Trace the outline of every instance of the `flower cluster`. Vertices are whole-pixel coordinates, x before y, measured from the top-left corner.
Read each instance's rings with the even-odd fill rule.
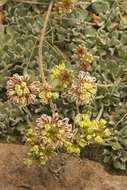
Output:
[[[53,91],[52,87],[50,86],[48,82],[46,82],[46,83],[42,85],[39,95],[39,99],[40,98],[42,103],[48,104],[51,98],[52,100],[52,98],[56,99],[59,95],[58,93]]]
[[[72,86],[69,91],[69,95],[73,101],[75,101],[77,105],[82,105],[90,103],[93,99],[95,95],[97,90],[97,86],[95,82],[95,78],[90,76],[91,75],[87,72],[80,71],[78,78],[78,79],[73,82]]]
[[[86,48],[82,46],[78,46],[77,48],[72,51],[74,52],[72,58],[78,60],[80,63],[80,67],[85,70],[90,70],[91,68],[91,63],[93,62],[94,58],[92,54],[88,52]]]
[[[60,119],[58,114],[56,113],[55,115],[51,116],[46,115],[44,114],[39,118],[36,121],[36,126],[32,129],[31,127],[27,132],[27,143],[31,146],[29,154],[29,156],[33,158],[31,159],[35,159],[37,160],[42,164],[43,164],[55,154],[57,153],[57,151],[59,148],[64,146],[64,143],[72,137],[72,125],[68,123],[69,121],[69,119],[68,118]]]
[[[110,136],[111,135],[111,131],[106,127],[107,122],[103,119],[97,120],[98,119],[90,120],[90,118],[88,114],[78,114],[75,118],[75,124],[79,126],[83,133],[83,135],[87,144],[94,143],[100,143],[98,144],[104,143],[105,139],[106,138]]]
[[[50,75],[49,77],[52,83],[53,85],[54,83],[54,87],[60,90],[66,89],[71,83],[73,78],[72,71],[66,68],[64,63],[61,63],[61,64],[54,66],[51,70]]]
[[[40,90],[40,83],[39,81],[35,81],[31,83],[30,80],[30,79],[29,75],[25,74],[27,75],[22,76],[18,74],[15,74],[11,77],[10,78],[7,83],[7,94],[9,98],[13,103],[22,105],[26,106],[24,105],[34,104],[36,99],[36,97]]]
[[[106,126],[106,121],[102,119],[98,120],[97,119],[91,120],[88,114],[78,114],[75,118],[75,123],[77,127],[74,134],[76,134],[73,136],[73,140],[68,142],[68,140],[65,145],[68,153],[75,153],[79,155],[82,148],[91,144],[97,143],[98,144],[103,144],[106,140],[107,138],[111,136],[111,132]]]
[[[27,143],[30,147],[29,156],[31,161],[34,160],[38,161],[41,164],[45,164],[47,160],[48,160],[54,156],[60,148],[65,148],[68,154],[69,153],[75,153],[79,155],[82,148],[83,148],[88,145],[95,143],[103,144],[106,140],[107,138],[111,136],[111,132],[106,126],[107,122],[106,121],[102,119],[98,120],[97,119],[91,120],[88,114],[79,114],[76,116],[74,121],[76,125],[76,128],[72,130],[72,125],[68,123],[69,119],[68,118],[60,119],[57,113],[55,115],[51,116],[46,115],[44,114],[39,118],[36,121],[36,126],[27,130],[27,134],[26,135],[27,139]]]
[[[71,13],[74,7],[75,0],[57,0],[56,4],[55,2],[54,4],[53,11],[59,14],[63,14],[67,12],[70,13]]]

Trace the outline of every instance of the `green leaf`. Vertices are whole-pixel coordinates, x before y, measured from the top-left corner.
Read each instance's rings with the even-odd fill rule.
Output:
[[[116,169],[118,169],[125,170],[126,168],[126,163],[122,162],[121,162],[117,160],[117,162],[116,160],[113,164]]]
[[[104,159],[104,163],[108,163],[110,161],[111,157],[109,156],[105,156]]]
[[[118,142],[113,142],[111,143],[112,145],[113,150],[118,150],[122,149],[122,147],[120,143]]]
[[[92,9],[93,7],[94,11],[97,11],[95,12],[99,14],[105,12],[108,10],[109,10],[110,6],[111,5],[107,2],[103,1],[96,1],[96,2],[92,4]]]

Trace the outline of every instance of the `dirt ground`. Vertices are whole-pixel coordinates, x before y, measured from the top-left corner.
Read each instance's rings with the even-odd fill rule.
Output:
[[[27,168],[22,162],[26,155],[26,151],[27,151],[25,146],[8,144],[0,144],[0,190],[127,190],[127,178],[126,174],[121,176],[122,175],[111,174],[106,171],[103,166],[96,162],[84,159],[80,161],[77,157],[68,156],[64,154],[57,156],[55,160],[50,161],[47,165],[43,167],[39,167],[34,164],[31,168]]]

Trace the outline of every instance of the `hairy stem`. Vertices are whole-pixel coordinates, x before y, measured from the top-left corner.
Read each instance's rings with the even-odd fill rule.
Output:
[[[51,1],[49,5],[47,13],[45,18],[44,25],[41,31],[40,39],[39,46],[39,53],[38,51],[39,57],[38,63],[39,65],[39,69],[41,76],[42,83],[45,83],[46,81],[44,70],[43,55],[43,48],[45,39],[45,35],[47,27],[47,26],[50,16],[53,4],[53,1]]]

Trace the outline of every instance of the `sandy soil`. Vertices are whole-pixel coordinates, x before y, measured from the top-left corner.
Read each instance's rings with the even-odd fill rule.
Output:
[[[96,162],[85,159],[81,161],[81,160],[75,157],[69,156],[62,154],[58,156],[53,160],[48,163],[43,167],[39,167],[34,164],[31,168],[27,168],[23,163],[23,160],[26,155],[27,150],[25,146],[20,145],[4,144],[0,144],[0,190],[127,190],[127,175],[121,175],[108,173],[103,166]]]

